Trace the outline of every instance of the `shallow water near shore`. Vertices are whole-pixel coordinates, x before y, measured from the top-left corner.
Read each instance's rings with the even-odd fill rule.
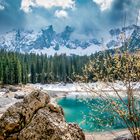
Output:
[[[57,103],[63,108],[65,116],[66,121],[72,123],[76,123],[86,132],[102,132],[116,130],[123,129],[127,127],[123,124],[123,122],[119,117],[117,118],[115,117],[114,119],[114,115],[109,112],[105,111],[102,111],[103,108],[102,107],[100,108],[100,106],[104,106],[103,105],[100,100],[101,99],[95,98],[97,99],[89,99],[83,100],[74,98],[70,98],[66,97],[65,98],[57,99]],[[97,105],[100,109],[97,109],[96,107]]]

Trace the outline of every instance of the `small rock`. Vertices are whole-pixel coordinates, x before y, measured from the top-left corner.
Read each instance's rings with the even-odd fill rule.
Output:
[[[20,94],[16,93],[14,96],[14,98],[18,99],[22,99],[26,96],[24,94]]]
[[[0,92],[8,93],[9,91],[9,90],[5,88],[1,88],[3,89],[0,89]]]
[[[18,91],[18,88],[13,86],[9,86],[9,90],[12,92],[14,92]]]

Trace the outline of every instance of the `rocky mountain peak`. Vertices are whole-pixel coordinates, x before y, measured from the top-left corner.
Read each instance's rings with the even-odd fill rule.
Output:
[[[69,26],[65,27],[63,32],[58,33],[54,30],[52,25],[46,27],[41,29],[39,32],[31,30],[25,30],[21,29],[13,30],[4,34],[0,35],[0,49],[5,49],[8,51],[15,51],[23,53],[41,53],[50,55],[54,55],[56,53],[60,54],[65,53],[68,55],[74,54],[79,55],[89,55],[98,51],[102,50],[101,45],[102,47],[102,43],[101,39],[92,38],[84,40],[76,39],[72,39],[71,36],[75,31],[73,27]],[[140,32],[140,27],[135,25],[132,25],[124,28],[115,28],[110,30],[109,32],[111,36],[111,37],[105,40],[104,43],[108,48],[108,49],[112,49],[117,47],[121,47],[123,46],[123,42],[121,40],[121,36],[122,38],[124,33],[127,39],[131,39],[131,48],[140,48],[140,43],[139,45],[140,36],[139,38]]]
[[[47,39],[48,39],[49,42],[51,42],[54,38],[56,34],[56,32],[54,30],[52,25],[48,26],[48,27],[44,29],[44,28],[40,31],[42,31],[42,35]]]
[[[66,26],[64,31],[61,33],[61,38],[62,36],[63,40],[67,40],[65,41],[69,40],[71,35],[74,31],[74,29],[72,27],[68,26]]]

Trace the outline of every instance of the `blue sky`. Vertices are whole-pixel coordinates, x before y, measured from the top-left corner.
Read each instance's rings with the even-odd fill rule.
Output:
[[[138,14],[140,7],[140,0],[0,0],[0,31],[3,32],[10,30],[14,28],[36,29],[37,30],[41,28],[49,25],[53,25],[56,31],[62,31],[67,24],[75,28],[75,37],[94,36],[100,36],[102,35],[111,28],[116,27],[121,27],[123,24],[124,12],[127,16],[127,25],[136,23],[136,18]]]

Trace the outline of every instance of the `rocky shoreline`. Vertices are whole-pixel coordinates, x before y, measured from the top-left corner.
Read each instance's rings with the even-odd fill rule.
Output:
[[[81,129],[75,124],[67,124],[64,118],[64,114],[62,108],[56,105],[57,104],[51,104],[49,95],[41,91],[37,90],[35,90],[25,97],[24,97],[22,101],[16,103],[7,109],[1,117],[0,120],[0,140],[27,140],[25,139],[32,140],[40,140],[38,139],[45,140],[85,140],[85,136]]]
[[[56,98],[60,98],[64,97],[69,93],[65,91],[66,92],[59,91],[61,92],[55,91],[47,91],[42,88],[33,86],[29,84],[28,85],[19,87],[20,86],[14,87],[16,86],[11,86],[9,89],[9,86],[0,89],[0,118],[6,110],[11,106],[18,102],[22,102],[25,96],[32,92],[32,91],[37,90],[44,91],[48,93],[51,98],[50,97],[50,102],[53,103],[57,103],[55,102]],[[123,139],[119,138],[120,134],[122,137],[127,137],[128,133],[128,131],[126,130],[122,130],[118,131],[111,132],[97,133],[85,133],[85,136],[86,140],[104,140],[105,137],[106,139],[107,140],[112,140],[118,137],[118,140],[122,140]]]

